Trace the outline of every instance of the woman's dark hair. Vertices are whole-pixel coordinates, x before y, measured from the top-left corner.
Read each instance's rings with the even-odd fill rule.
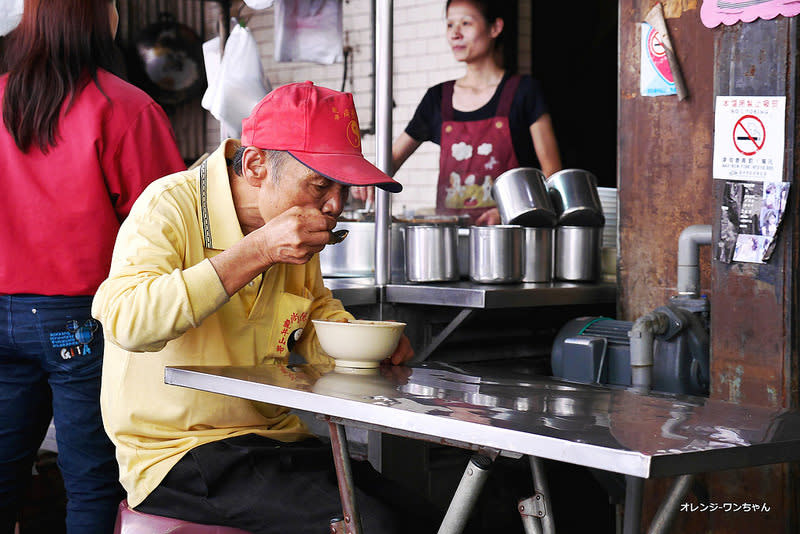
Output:
[[[114,0],[25,0],[23,16],[18,27],[6,37],[0,72],[9,72],[2,107],[3,122],[21,151],[26,152],[34,144],[44,153],[58,142],[58,121],[63,102],[68,99],[67,110],[79,91],[91,79],[99,86],[97,79],[98,67],[114,73],[115,47],[110,25],[108,5]]]
[[[493,24],[498,18],[506,20],[506,10],[504,6],[504,2],[501,0],[466,0],[476,7],[481,13],[489,25]],[[452,0],[447,0],[446,5],[446,10],[450,7]]]
[[[504,29],[500,33],[495,40],[495,50],[498,62],[502,64],[507,62],[504,44],[505,40],[505,36],[508,32],[509,24],[515,20],[510,15],[508,7],[505,5],[509,3],[503,0],[466,0],[474,6],[482,15],[488,25],[492,25],[498,18],[504,20]],[[446,0],[445,12],[449,8],[453,0]]]

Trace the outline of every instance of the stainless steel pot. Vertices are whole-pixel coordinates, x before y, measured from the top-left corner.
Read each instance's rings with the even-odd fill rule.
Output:
[[[374,276],[375,242],[375,236],[374,223],[364,222],[337,222],[336,229],[345,229],[349,231],[347,238],[339,244],[326,246],[319,254],[321,268],[323,276],[340,277]]]
[[[459,227],[458,230],[457,251],[458,261],[458,268],[461,279],[469,276],[470,248],[470,232],[469,228],[465,228]]]
[[[459,279],[457,252],[457,224],[410,224],[405,227],[405,255],[406,277],[408,281],[415,282],[451,281]]]
[[[596,281],[599,275],[600,261],[600,244],[602,227],[572,226],[558,226],[556,230],[555,263],[555,275],[557,279],[572,281]]]
[[[498,225],[496,226],[471,226],[470,231],[470,278],[474,281],[480,283],[519,283],[523,277],[523,266],[524,258],[523,254],[524,228],[520,226]]]
[[[509,170],[500,175],[493,186],[492,193],[497,204],[503,224],[510,225],[519,225],[533,227],[551,227],[555,224],[556,214],[546,187],[544,174],[538,169],[530,167],[522,167]]]
[[[375,266],[375,222],[341,221],[336,224],[336,230],[345,229],[349,231],[347,238],[339,244],[326,246],[319,254],[322,273],[324,277],[369,277],[374,276]],[[390,247],[392,279],[400,280],[404,279],[405,258],[404,243],[401,229],[403,225],[393,222],[390,235],[391,243]]]
[[[601,204],[597,190],[597,179],[591,172],[579,169],[565,169],[552,174],[546,183],[558,220],[558,224],[565,226],[603,226],[605,221]]]
[[[523,282],[551,282],[552,272],[553,242],[554,229],[550,228],[525,228],[525,233],[524,254],[525,260],[524,267]]]

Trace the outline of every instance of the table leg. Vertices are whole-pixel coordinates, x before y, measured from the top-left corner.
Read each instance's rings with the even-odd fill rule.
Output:
[[[640,528],[642,509],[642,503],[644,483],[644,478],[626,475],[626,488],[624,517],[623,534],[640,534]]]
[[[525,534],[543,534],[541,522],[535,509],[536,505],[535,499],[540,496],[537,495],[533,497],[519,501],[518,506],[518,510],[520,513]]]
[[[464,528],[474,505],[487,478],[493,461],[484,455],[476,454],[470,460],[448,508],[447,512],[437,534],[460,534]]]
[[[679,501],[684,497],[691,487],[695,475],[690,474],[677,477],[672,486],[669,493],[660,506],[648,530],[648,534],[664,534],[668,533],[679,509]]]
[[[346,534],[362,534],[362,529],[360,519],[356,505],[354,487],[346,436],[344,426],[333,422],[328,421],[330,436],[339,490],[344,516],[344,526]]]
[[[554,518],[553,511],[551,504],[548,486],[541,459],[534,456],[529,456],[534,488],[535,493],[542,496],[542,502],[544,509],[544,515],[540,517],[541,524],[543,530],[543,534],[555,534]]]

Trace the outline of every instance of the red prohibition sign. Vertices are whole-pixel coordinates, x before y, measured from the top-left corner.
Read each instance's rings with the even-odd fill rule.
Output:
[[[757,117],[753,115],[744,115],[736,123],[733,129],[733,139],[734,145],[739,152],[746,156],[752,156],[764,146],[766,135],[766,131],[763,122]],[[752,119],[746,127],[745,123],[745,119]],[[754,149],[750,150],[750,143],[754,144]]]
[[[660,38],[659,32],[655,31],[651,31],[648,37],[648,46],[649,52],[652,57],[656,57],[663,56],[667,53],[664,45]]]

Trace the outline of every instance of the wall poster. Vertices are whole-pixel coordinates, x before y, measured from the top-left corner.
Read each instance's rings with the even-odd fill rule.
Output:
[[[736,262],[763,263],[769,259],[774,249],[779,229],[786,207],[790,183],[783,181],[786,97],[781,96],[718,96],[716,100],[713,157],[713,178],[726,180],[720,214],[720,234],[715,258],[724,263]]]
[[[790,186],[790,182],[758,182],[726,181],[720,215],[720,237],[717,246],[717,259],[723,263],[738,262],[763,263],[769,259],[774,248],[779,226],[784,214]]]
[[[721,23],[731,25],[740,21],[751,22],[757,18],[768,20],[772,19],[779,15],[790,17],[800,14],[800,4],[795,0],[704,0],[701,7],[700,14],[702,23],[709,28],[715,27]]]

